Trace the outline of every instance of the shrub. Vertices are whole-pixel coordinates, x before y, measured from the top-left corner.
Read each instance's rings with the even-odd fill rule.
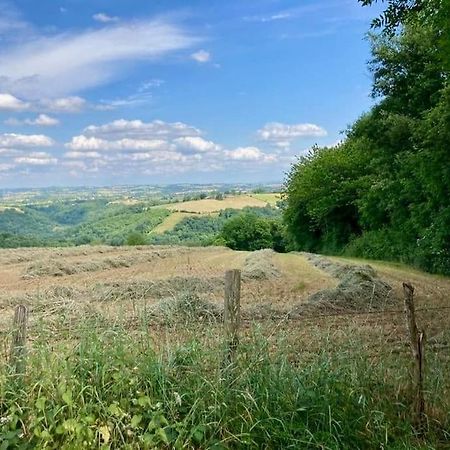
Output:
[[[129,234],[126,241],[129,246],[145,245],[147,242],[146,237],[141,233],[138,232],[134,232]]]

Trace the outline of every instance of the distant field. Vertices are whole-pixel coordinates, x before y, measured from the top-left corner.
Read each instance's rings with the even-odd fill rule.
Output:
[[[264,203],[268,203],[271,205],[276,205],[277,202],[281,200],[281,194],[277,193],[260,193],[256,194],[251,194],[251,197],[266,202]]]
[[[242,196],[227,197],[223,200],[207,199],[197,200],[171,204],[160,206],[173,211],[197,213],[197,214],[218,212],[227,208],[240,209],[247,207],[265,207],[269,202],[249,195],[240,195]]]
[[[160,234],[173,229],[177,223],[178,224],[182,220],[187,217],[191,217],[197,215],[192,213],[178,212],[173,212],[160,224],[152,230],[151,229],[150,234]]]

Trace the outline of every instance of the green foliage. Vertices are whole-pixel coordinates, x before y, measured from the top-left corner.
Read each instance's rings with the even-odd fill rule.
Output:
[[[12,208],[6,209],[0,212],[0,228],[2,232],[0,239],[0,247],[37,246],[74,245],[102,243],[113,245],[124,245],[128,235],[137,233],[141,235],[147,234],[167,217],[170,213],[166,209],[150,207],[146,204],[126,205],[108,203],[105,199],[93,201],[64,201],[54,202],[49,205],[32,205],[20,207],[20,211]]]
[[[227,221],[224,225],[220,236],[224,239],[227,246],[235,250],[244,250],[251,251],[266,248],[271,248],[273,244],[270,222],[262,218],[260,218],[252,214],[241,214]]]
[[[160,235],[156,235],[152,236],[151,240],[152,244],[163,245],[169,244],[176,245],[200,246],[209,245],[216,235],[219,233],[222,226],[222,222],[219,217],[209,216],[200,216],[196,217],[187,217],[175,225],[173,229],[166,232]]]
[[[361,146],[365,146],[366,142],[357,141],[353,144],[346,143],[334,148],[315,149],[293,165],[286,182],[286,203],[284,211],[284,216],[288,230],[298,247],[310,251],[328,250],[335,251],[348,241],[351,236],[360,233],[360,228],[358,222],[358,208],[356,202],[359,193],[367,183],[364,177],[358,178],[360,167],[367,164],[369,158],[359,150]]]
[[[156,244],[187,245],[192,246],[221,245],[226,245],[226,240],[221,233],[223,228],[227,221],[242,214],[263,218],[280,219],[280,210],[270,206],[262,208],[252,207],[246,207],[241,210],[229,209],[222,210],[218,215],[186,217],[176,225],[173,229],[159,235],[152,236],[151,243]],[[279,236],[277,237],[279,245],[281,245]],[[276,235],[275,228],[274,235]]]
[[[102,210],[102,215],[84,223],[74,228],[71,232],[76,243],[85,243],[97,240],[107,244],[118,245],[124,244],[127,236],[132,233],[147,234],[167,217],[170,213],[166,209],[154,208],[150,208],[140,205],[130,206],[114,205]]]
[[[146,237],[141,233],[137,232],[133,232],[128,235],[128,236],[126,241],[127,245],[131,246],[144,245],[148,242],[146,242]]]
[[[293,364],[281,350],[274,353],[271,345],[254,333],[239,350],[239,357],[232,371],[221,372],[218,368],[223,356],[222,346],[215,344],[207,347],[194,340],[156,354],[150,344],[151,338],[145,331],[131,334],[119,329],[99,332],[91,325],[91,331],[81,330],[79,345],[35,343],[28,360],[28,372],[26,378],[19,380],[9,374],[4,364],[0,369],[0,387],[2,394],[0,401],[0,448],[217,448],[325,448],[329,449],[388,448],[434,448],[435,439],[429,442],[417,442],[413,436],[407,404],[411,401],[400,394],[394,380],[385,383],[384,366],[379,368],[364,357],[346,359],[337,353],[318,355],[304,364]]]
[[[235,250],[241,250],[252,251],[267,248],[271,248],[278,252],[285,252],[287,247],[284,227],[280,220],[258,216],[252,213],[243,213],[233,217],[226,221],[221,231],[219,239],[227,246]]]
[[[450,198],[449,181],[450,104],[449,67],[442,55],[442,36],[448,25],[449,1],[420,1],[420,11],[410,8],[397,34],[384,34],[372,37],[373,55],[371,66],[374,76],[373,94],[382,99],[371,111],[363,116],[348,130],[346,141],[335,149],[317,149],[294,165],[286,181],[284,216],[288,232],[299,249],[322,252],[341,253],[372,258],[398,260],[416,265],[428,271],[450,274]],[[388,5],[405,5],[414,3],[390,1]]]

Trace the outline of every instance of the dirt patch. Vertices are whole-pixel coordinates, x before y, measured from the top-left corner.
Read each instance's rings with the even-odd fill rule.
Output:
[[[321,290],[311,295],[306,304],[301,306],[305,310],[322,310],[326,311],[335,310],[369,311],[372,310],[383,309],[395,302],[395,298],[392,287],[380,278],[375,270],[369,265],[358,265],[342,264],[331,261],[319,255],[307,254],[306,256],[310,263],[316,267],[326,272],[339,280],[338,285],[334,288]]]
[[[242,271],[242,275],[243,279],[267,280],[280,277],[281,273],[280,272],[273,262],[274,251],[269,249],[264,249],[262,250],[254,251],[246,257]]]

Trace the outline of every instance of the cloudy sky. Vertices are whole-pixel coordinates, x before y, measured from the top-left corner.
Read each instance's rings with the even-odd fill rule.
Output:
[[[378,11],[360,7],[356,0],[231,0],[153,1],[131,0],[16,0],[0,1],[0,187],[23,187],[61,185],[96,185],[186,182],[236,182],[281,181],[290,164],[313,144],[334,145],[341,137],[340,132],[371,105],[369,94],[371,79],[366,67],[370,48],[364,37],[371,19]]]

